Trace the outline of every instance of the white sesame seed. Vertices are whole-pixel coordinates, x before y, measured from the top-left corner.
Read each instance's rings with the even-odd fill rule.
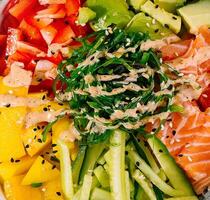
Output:
[[[174,144],[174,139],[171,139],[170,143],[171,145]]]
[[[201,95],[205,98],[208,98],[208,95],[204,94]]]
[[[43,188],[41,189],[43,193],[44,192],[46,191],[46,188]]]
[[[191,146],[190,144],[186,144],[185,147],[187,148]]]
[[[191,162],[192,162],[192,158],[189,156],[187,156],[188,160]]]
[[[166,34],[162,32],[161,31],[160,35],[163,36]]]
[[[174,139],[177,141],[175,142],[180,142],[182,140],[178,139]]]
[[[156,25],[156,20],[154,18],[152,21],[153,26],[155,23]]]
[[[178,52],[173,53],[176,54],[174,55],[178,57],[179,56]]]
[[[8,91],[9,94],[13,94],[13,91],[11,90]]]
[[[149,22],[148,24],[147,22],[146,25],[149,29],[150,25]]]
[[[171,121],[169,124],[170,129],[171,128],[173,127],[173,123]]]

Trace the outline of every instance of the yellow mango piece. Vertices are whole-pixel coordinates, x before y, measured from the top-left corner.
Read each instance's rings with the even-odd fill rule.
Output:
[[[68,131],[70,126],[72,122],[71,121],[68,117],[65,117],[59,120],[53,125],[52,130],[53,135],[52,136],[52,143],[54,144],[53,147],[53,151],[58,151],[55,154],[56,157],[59,157],[59,149],[57,145],[57,141],[58,139],[62,139],[62,134],[66,131]],[[66,143],[67,143],[70,150],[71,155],[71,157],[73,153],[74,155],[74,150],[77,149],[77,146],[75,142],[66,141]]]
[[[13,176],[19,175],[25,173],[31,166],[35,160],[35,157],[26,156],[24,157],[19,159],[17,163],[17,160],[13,162],[10,161],[10,162],[1,163],[0,166],[0,182],[3,183],[3,181],[10,179]]]
[[[7,199],[8,200],[43,200],[43,196],[41,190],[38,188],[34,188],[30,186],[25,186],[21,185],[21,182],[24,176],[22,174],[21,176],[17,176],[13,177],[10,179],[4,182],[4,187],[5,195]]]
[[[49,134],[47,134],[47,138],[45,142],[43,142],[42,138],[42,134],[44,126],[35,126],[27,129],[25,129],[24,133],[22,135],[22,139],[27,152],[30,156],[32,156],[40,152],[41,151],[50,144],[51,140],[51,135]]]
[[[23,177],[22,185],[30,185],[33,183],[41,183],[53,180],[57,178],[60,174],[59,170],[56,168],[54,168],[52,164],[45,160],[40,156],[35,160],[35,161],[24,178]]]
[[[0,94],[12,94],[16,96],[26,96],[28,93],[28,87],[14,87],[6,86],[8,85],[4,84],[3,77],[0,77]]]
[[[41,92],[37,93],[29,93],[27,97],[34,98],[42,99],[46,99],[47,97],[47,92]]]
[[[24,121],[24,118],[26,114],[26,107],[13,107],[5,108],[7,107],[4,107],[0,108],[0,162],[6,162],[11,160],[11,158],[16,159],[23,157],[26,153],[22,142],[21,135],[23,131],[22,129]]]
[[[44,196],[44,200],[64,200],[64,198],[61,191],[62,191],[61,186],[61,180],[59,176],[58,178],[52,181],[44,183],[42,187],[43,194]]]
[[[63,104],[58,104],[60,103],[53,101],[48,102],[50,103],[45,104],[35,107],[31,108],[31,112],[36,112],[51,111],[55,111],[63,109],[68,108],[68,106]]]

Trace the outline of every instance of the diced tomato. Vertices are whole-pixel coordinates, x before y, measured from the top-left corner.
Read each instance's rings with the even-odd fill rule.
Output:
[[[53,41],[53,43],[60,43],[58,44],[66,43],[70,43],[73,39],[75,36],[75,35],[71,27],[72,26],[66,25],[62,30],[61,28]]]
[[[203,92],[199,98],[198,101],[198,103],[202,111],[204,111],[208,108],[210,107],[210,84]]]
[[[67,16],[76,15],[78,14],[79,9],[80,5],[80,1],[78,0],[66,0],[66,6],[65,4],[67,15]]]
[[[26,70],[34,72],[36,65],[36,63],[33,58],[28,64],[25,64],[25,68]]]
[[[19,22],[16,18],[9,14],[3,18],[0,28],[0,32],[3,34],[7,34],[9,28],[17,28],[19,24]]]
[[[17,50],[21,52],[26,53],[30,55],[37,56],[35,55],[44,54],[42,55],[46,54],[41,50],[34,46],[33,46],[29,43],[27,43],[22,41],[18,41],[17,44]]]
[[[0,46],[2,51],[2,48],[4,48],[6,44],[7,39],[7,35],[0,35]]]
[[[7,56],[11,55],[15,53],[17,49],[17,42],[21,40],[22,38],[22,34],[21,30],[12,28],[9,28],[8,32],[7,43],[6,54]]]
[[[19,0],[19,2],[9,9],[9,13],[18,19],[19,21],[23,19],[23,17],[28,15],[29,14],[31,9],[36,6],[37,2],[38,4],[37,0]]]
[[[57,32],[57,28],[56,30],[52,25],[48,25],[48,26],[40,30],[40,31],[42,35],[42,36],[48,45],[51,44],[51,43],[55,37],[58,31]]]
[[[53,19],[49,18],[45,18],[35,19],[33,15],[29,17],[26,19],[27,22],[33,26],[34,26],[39,29],[41,29],[49,25],[53,22]]]
[[[28,65],[28,64],[32,58],[32,56],[22,52],[16,51],[15,53],[9,56],[7,62],[9,66],[12,62],[16,61],[21,62],[22,62],[26,65],[24,66]]]
[[[3,15],[5,16],[9,14],[8,13],[10,9],[11,8],[20,1],[18,0],[10,0],[6,6],[3,11]]]
[[[47,57],[44,58],[58,65],[63,59],[63,58],[60,52],[55,56]]]
[[[41,82],[39,83],[41,84],[35,85],[31,85],[29,88],[29,92],[33,92],[31,93],[35,92],[46,91],[52,92],[52,90],[53,80],[49,79],[47,79]]]
[[[40,29],[38,29],[35,27],[29,24],[23,19],[20,24],[19,28],[21,29],[23,33],[26,37],[26,41],[30,42],[35,43],[43,44],[44,41],[39,30]]]
[[[183,41],[167,45],[161,48],[161,50],[162,56],[164,61],[167,61],[172,60],[176,58],[184,55],[187,51],[190,45],[192,40],[187,40]]]

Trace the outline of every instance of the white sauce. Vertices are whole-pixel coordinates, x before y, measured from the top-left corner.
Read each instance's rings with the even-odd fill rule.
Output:
[[[3,78],[3,83],[8,86],[13,87],[20,87],[24,86],[26,87],[30,85],[32,80],[32,73],[31,71],[27,71],[23,69],[24,65],[23,63],[19,62],[16,62],[12,63],[10,71],[8,75]]]
[[[0,95],[0,107],[4,107],[5,106],[10,105],[10,107],[24,106],[31,107],[36,107],[43,104],[46,104],[50,101],[46,100],[42,100],[37,98],[23,97],[19,97],[11,95]]]
[[[181,39],[178,36],[174,35],[172,36],[170,36],[162,39],[151,41],[153,40],[147,40],[147,41],[142,43],[141,45],[141,49],[142,51],[146,51],[150,49],[151,48],[158,50],[160,50],[162,47],[167,45],[171,43],[179,41]]]

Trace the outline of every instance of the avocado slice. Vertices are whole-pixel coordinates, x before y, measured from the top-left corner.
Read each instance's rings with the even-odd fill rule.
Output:
[[[160,165],[164,171],[169,180],[171,184],[175,189],[183,192],[185,196],[193,196],[194,194],[192,187],[185,174],[177,164],[168,151],[166,147],[161,141],[161,140],[156,137],[157,136],[153,136],[148,139],[148,142],[149,144]]]
[[[187,5],[179,9],[178,10],[179,15],[181,16],[183,20],[185,25],[192,34],[197,34],[199,29],[202,25],[205,25],[210,26],[210,1],[208,0],[201,0],[197,2],[192,4]]]
[[[112,24],[116,24],[119,28],[122,28],[126,26],[127,24],[131,19],[134,14],[130,11],[128,10],[128,6],[125,0],[87,0],[86,3],[87,6],[96,13],[96,18],[92,23],[92,28],[95,30],[99,30],[104,29],[110,25]]]
[[[136,11],[139,11],[140,10],[140,6],[144,4],[146,1],[147,0],[128,0],[128,4],[133,7]]]
[[[158,5],[162,8],[168,12],[170,12],[175,13],[176,9],[182,6],[183,6],[186,1],[187,0],[154,0],[154,3]]]
[[[96,17],[96,13],[89,8],[87,7],[80,7],[79,9],[78,24],[82,25],[87,23],[88,21],[92,20]]]
[[[132,19],[127,26],[128,33],[129,32],[139,32],[148,33],[151,40],[161,39],[162,38],[167,37],[173,34],[174,34],[171,30],[164,27],[157,21],[150,17],[151,16],[146,15],[142,12],[140,12],[132,18]]]
[[[168,12],[161,8],[157,5],[153,3],[150,0],[141,6],[141,11],[145,12],[146,13],[158,21],[164,26],[167,28],[171,29],[172,31],[176,33],[176,34],[180,32],[181,28],[181,17],[174,15],[173,14]]]

